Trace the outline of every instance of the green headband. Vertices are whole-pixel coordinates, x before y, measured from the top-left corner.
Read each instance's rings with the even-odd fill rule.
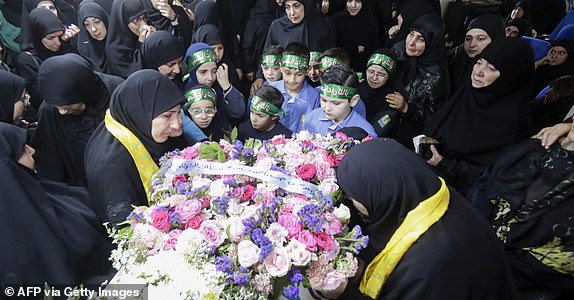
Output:
[[[310,61],[319,62],[319,58],[322,54],[322,52],[315,51],[311,51],[310,54]]]
[[[320,66],[321,64],[320,68],[323,69],[327,69],[333,66],[345,66],[345,64],[339,60],[339,59],[327,56],[325,56],[321,59]]]
[[[263,55],[262,58],[261,65],[266,66],[280,66],[281,64],[281,56],[277,55]]]
[[[368,61],[367,66],[368,67],[374,64],[378,65],[384,68],[389,74],[390,75],[394,74],[396,70],[396,64],[394,60],[390,57],[386,55],[377,53],[376,53],[372,55]]]
[[[204,100],[209,101],[215,104],[216,104],[216,92],[211,88],[202,87],[198,87],[198,88],[193,89],[185,93],[184,96],[187,102],[183,105],[184,110],[188,110],[190,106],[194,103],[198,101]]]
[[[274,115],[279,114],[283,111],[271,103],[267,101],[263,100],[263,99],[256,95],[253,95],[251,102],[250,108],[256,111],[269,115]]]
[[[208,62],[213,62],[217,63],[217,56],[214,50],[212,49],[203,49],[205,50],[198,51],[194,53],[186,59],[186,65],[188,72],[192,72],[192,70],[193,70],[202,64]],[[191,74],[187,73],[183,78],[184,81],[188,79],[190,75]]]
[[[356,93],[356,88],[355,88],[344,86],[333,84],[322,84],[321,87],[321,95],[333,98],[350,100]]]
[[[289,68],[291,68],[299,70],[307,70],[309,61],[307,58],[299,56],[286,54],[283,54],[282,57],[281,66]]]

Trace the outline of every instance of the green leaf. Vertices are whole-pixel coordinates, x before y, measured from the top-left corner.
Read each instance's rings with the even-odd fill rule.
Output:
[[[236,140],[238,135],[238,132],[237,127],[234,127],[231,132],[231,141]]]
[[[226,156],[224,152],[223,151],[219,151],[221,152],[218,152],[217,157],[219,162],[222,163],[226,162]]]

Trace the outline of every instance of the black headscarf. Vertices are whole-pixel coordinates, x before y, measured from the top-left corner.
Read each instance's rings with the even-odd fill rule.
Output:
[[[562,76],[574,74],[574,39],[559,39],[551,42],[551,47],[557,46],[561,46],[567,51],[568,55],[567,60],[563,63],[557,66],[543,65],[536,69],[535,74],[535,83],[533,93],[534,97],[545,87],[552,81]]]
[[[571,254],[574,250],[574,238],[571,233],[574,229],[574,152],[563,149],[558,142],[547,149],[542,147],[539,139],[530,139],[508,150],[494,161],[477,181],[469,193],[468,199],[490,222],[503,244],[517,280],[539,288],[550,288],[560,290],[572,290],[574,286],[574,277],[567,273],[561,273],[545,263],[552,260],[546,260],[531,255],[535,252],[526,249],[548,246],[547,250],[554,255],[561,254],[571,260]]]
[[[324,51],[334,46],[334,38],[333,31],[330,24],[321,16],[313,4],[311,0],[296,0],[304,5],[304,18],[299,24],[293,24],[286,15],[273,21],[270,28],[265,45],[265,48],[272,45],[279,45],[284,47],[293,42],[297,42],[305,44],[308,48],[314,51]]]
[[[510,291],[510,280],[502,252],[495,237],[488,225],[475,214],[465,200],[454,189],[449,189],[450,194],[449,205],[446,213],[421,236],[407,251],[384,285],[379,299],[459,299],[468,298],[470,294],[482,299],[508,299]],[[363,227],[363,232],[369,235],[369,243],[364,256],[368,265],[371,259],[383,250],[393,234],[402,223],[408,213],[439,190],[441,184],[437,175],[433,172],[425,161],[393,140],[378,138],[352,147],[344,157],[337,170],[337,181],[342,189],[349,197],[362,204],[368,211],[368,224]],[[425,284],[420,284],[423,277]]]
[[[84,188],[72,187],[44,180],[36,176],[34,172],[18,163],[26,142],[26,130],[0,122],[0,188],[2,192],[2,211],[0,219],[0,235],[4,244],[0,249],[0,254],[4,259],[0,260],[0,285],[11,284],[42,284],[46,282],[50,285],[62,283],[74,284],[81,283],[87,275],[105,274],[111,266],[107,260],[109,256],[109,245],[100,232],[101,226],[92,210],[86,205],[89,201],[87,192]]]
[[[261,33],[263,39],[267,36],[267,32],[273,20],[279,17],[280,8],[277,4],[276,0],[257,0],[254,6],[249,11],[249,17],[246,22],[241,42],[244,48],[245,48],[254,44],[255,40],[259,35],[261,30],[264,34]]]
[[[79,27],[82,28],[78,41],[78,50],[81,55],[87,58],[101,71],[107,71],[106,58],[105,54],[106,50],[106,39],[100,41],[93,39],[89,33],[89,29],[84,27],[84,20],[89,17],[94,17],[99,19],[104,23],[106,28],[109,30],[109,12],[96,1],[83,1],[79,7],[78,12],[78,19]],[[107,31],[107,35],[111,34]]]
[[[215,25],[211,24],[207,24],[200,27],[194,34],[192,41],[192,43],[205,43],[211,46],[217,44],[223,44],[223,39],[219,27]]]
[[[106,39],[106,55],[107,61],[111,74],[117,75],[125,78],[137,70],[138,65],[137,60],[137,53],[139,50],[138,38],[128,27],[129,22],[144,14],[145,10],[143,5],[139,0],[135,1],[131,0],[114,0],[110,17],[110,22],[108,28],[108,35]]]
[[[349,55],[352,69],[358,72],[364,72],[367,61],[371,53],[377,48],[378,24],[372,13],[371,3],[367,0],[363,0],[361,9],[356,16],[351,16],[347,9],[337,13],[332,17],[331,22],[335,35],[336,45],[345,49]],[[358,52],[358,45],[365,47],[364,51],[361,53]]]
[[[24,0],[23,3],[21,17],[22,15],[21,29],[21,33],[19,38],[21,50],[25,51],[33,48],[34,47],[32,34],[30,30],[29,25],[26,19],[30,12],[35,9],[39,2],[43,1],[45,0]],[[58,13],[58,17],[62,22],[66,26],[76,23],[78,18],[76,12],[75,8],[64,0],[51,0],[54,4]]]
[[[517,28],[519,32],[517,37],[520,37],[524,35],[529,35],[527,31],[527,25],[524,20],[520,19],[511,19],[506,22],[505,27],[513,26],[517,27]]]
[[[157,31],[150,34],[143,43],[140,50],[141,62],[141,69],[150,69],[157,70],[159,66],[167,63],[177,58],[184,56],[185,50],[179,40],[172,34],[166,31]]]
[[[362,100],[365,104],[366,110],[366,119],[370,122],[376,117],[378,113],[384,110],[392,110],[387,103],[385,98],[387,94],[396,90],[394,83],[394,76],[390,76],[384,86],[377,89],[371,88],[366,80],[360,84],[358,88],[358,92]],[[381,48],[373,52],[373,54],[383,54],[390,57],[397,63],[398,61],[394,53],[389,49],[385,48]]]
[[[50,11],[44,8],[34,8],[28,16],[29,27],[32,35],[32,40],[34,47],[35,53],[42,61],[50,57],[68,52],[69,48],[65,46],[69,43],[62,42],[60,49],[56,52],[49,50],[42,44],[41,40],[48,34],[60,31],[65,31],[66,29],[65,25]]]
[[[504,147],[515,144],[528,136],[528,106],[534,78],[533,53],[528,43],[519,39],[497,39],[484,49],[480,56],[499,70],[500,76],[491,85],[481,88],[473,88],[470,81],[466,81],[466,86],[450,98],[447,105],[436,114],[429,121],[426,131],[427,135],[438,138],[445,150],[445,156],[460,155],[480,165],[485,165],[492,161]]]
[[[217,6],[217,4],[213,1],[202,1],[197,4],[195,11],[195,17],[193,29],[194,34],[202,26],[208,24],[219,26],[220,20],[219,12]]]
[[[0,70],[0,90],[2,91],[0,94],[0,122],[13,123],[14,107],[15,102],[19,100],[25,87],[25,80],[22,78],[12,73],[6,71]]]
[[[460,49],[457,50],[454,58],[449,67],[450,76],[453,88],[455,90],[463,85],[463,82],[470,79],[470,74],[477,59],[477,57],[469,58],[464,49],[464,45],[459,45]],[[504,25],[502,18],[496,15],[481,15],[471,21],[467,27],[466,33],[472,29],[481,29],[485,31],[492,40],[500,38],[505,38]]]
[[[409,32],[412,24],[420,17],[424,15],[430,14],[434,12],[433,7],[429,4],[427,0],[408,0],[398,4],[397,13],[402,16],[403,21],[400,29],[393,39],[388,39],[386,46],[391,47],[396,43],[404,40]]]

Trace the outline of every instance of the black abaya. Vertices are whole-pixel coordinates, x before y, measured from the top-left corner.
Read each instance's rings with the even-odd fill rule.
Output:
[[[83,29],[79,34],[78,45],[78,53],[91,61],[98,71],[105,72],[109,71],[107,65],[105,53],[106,51],[105,47],[106,43],[106,39],[99,41],[92,38],[88,31],[89,29],[84,26],[84,20],[89,17],[99,18],[104,24],[107,30],[109,30],[109,12],[105,10],[105,8],[95,1],[83,1],[79,7],[78,12],[78,26]],[[109,31],[106,35],[110,35]]]

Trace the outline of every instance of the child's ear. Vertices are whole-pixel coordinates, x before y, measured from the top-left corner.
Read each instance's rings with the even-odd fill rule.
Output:
[[[350,101],[350,105],[351,107],[355,107],[355,106],[358,102],[360,98],[359,94],[355,94],[349,101]]]
[[[278,121],[280,117],[278,114],[273,114],[275,115],[272,115],[271,119],[274,121]]]

